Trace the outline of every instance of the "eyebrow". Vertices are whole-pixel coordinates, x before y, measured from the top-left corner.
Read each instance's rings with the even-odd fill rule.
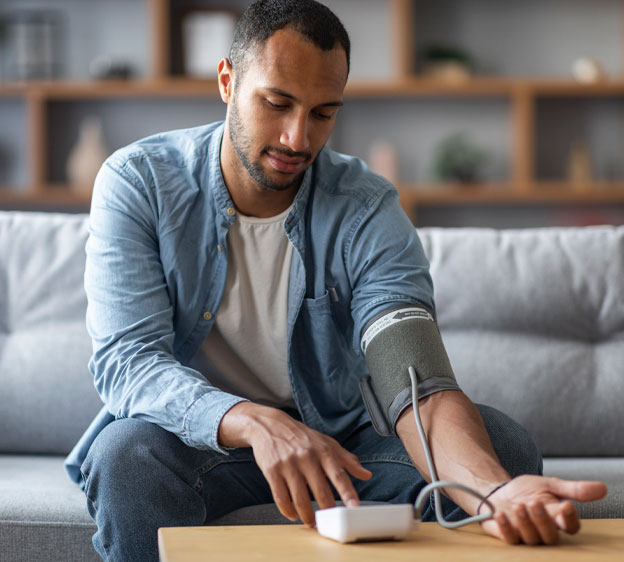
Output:
[[[267,87],[266,90],[270,92],[280,96],[291,100],[297,102],[301,102],[298,98],[291,94],[278,88],[271,87]],[[343,101],[338,100],[338,101],[327,102],[318,105],[317,107],[339,107],[343,106]]]

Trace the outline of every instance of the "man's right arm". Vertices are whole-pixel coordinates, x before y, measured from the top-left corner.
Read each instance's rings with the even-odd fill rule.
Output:
[[[92,339],[94,352],[90,364],[96,388],[109,411],[116,417],[136,417],[154,423],[175,434],[186,444],[199,448],[218,448],[217,432],[221,416],[242,399],[216,389],[198,372],[180,364],[174,356],[173,310],[160,257],[157,215],[153,208],[140,164],[113,156],[102,168],[96,180],[90,216],[85,279],[85,287],[88,299],[87,326]]]
[[[334,439],[310,428],[277,409],[249,402],[234,405],[222,418],[218,434],[219,443],[224,447],[252,447],[256,462],[270,485],[272,495],[281,513],[290,520],[297,520],[297,514],[306,525],[314,526],[314,516],[308,486],[321,509],[333,507],[335,503],[328,481],[332,483],[344,504],[354,506],[359,504],[359,499],[347,472],[359,479],[368,480],[373,475],[361,465],[357,457],[343,448]]]

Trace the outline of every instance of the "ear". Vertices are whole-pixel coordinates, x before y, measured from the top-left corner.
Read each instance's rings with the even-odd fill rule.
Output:
[[[226,57],[220,60],[218,67],[218,85],[221,98],[224,103],[228,103],[232,100],[234,75],[231,63]]]

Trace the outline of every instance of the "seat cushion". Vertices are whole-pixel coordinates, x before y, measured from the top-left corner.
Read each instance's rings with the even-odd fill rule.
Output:
[[[96,562],[101,561],[92,545],[91,538],[96,528],[87,511],[85,496],[78,486],[69,480],[63,468],[63,456],[0,455],[0,543],[2,547],[2,558],[14,562],[30,562],[40,560],[50,562],[65,562],[69,561]]]

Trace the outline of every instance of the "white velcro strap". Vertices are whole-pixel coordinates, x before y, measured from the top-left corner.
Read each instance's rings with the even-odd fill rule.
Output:
[[[387,328],[395,324],[405,320],[416,319],[426,320],[434,322],[435,320],[431,313],[424,308],[416,307],[407,307],[394,310],[389,313],[384,315],[369,326],[362,337],[361,344],[362,351],[365,353],[368,346],[375,337],[381,332]]]

